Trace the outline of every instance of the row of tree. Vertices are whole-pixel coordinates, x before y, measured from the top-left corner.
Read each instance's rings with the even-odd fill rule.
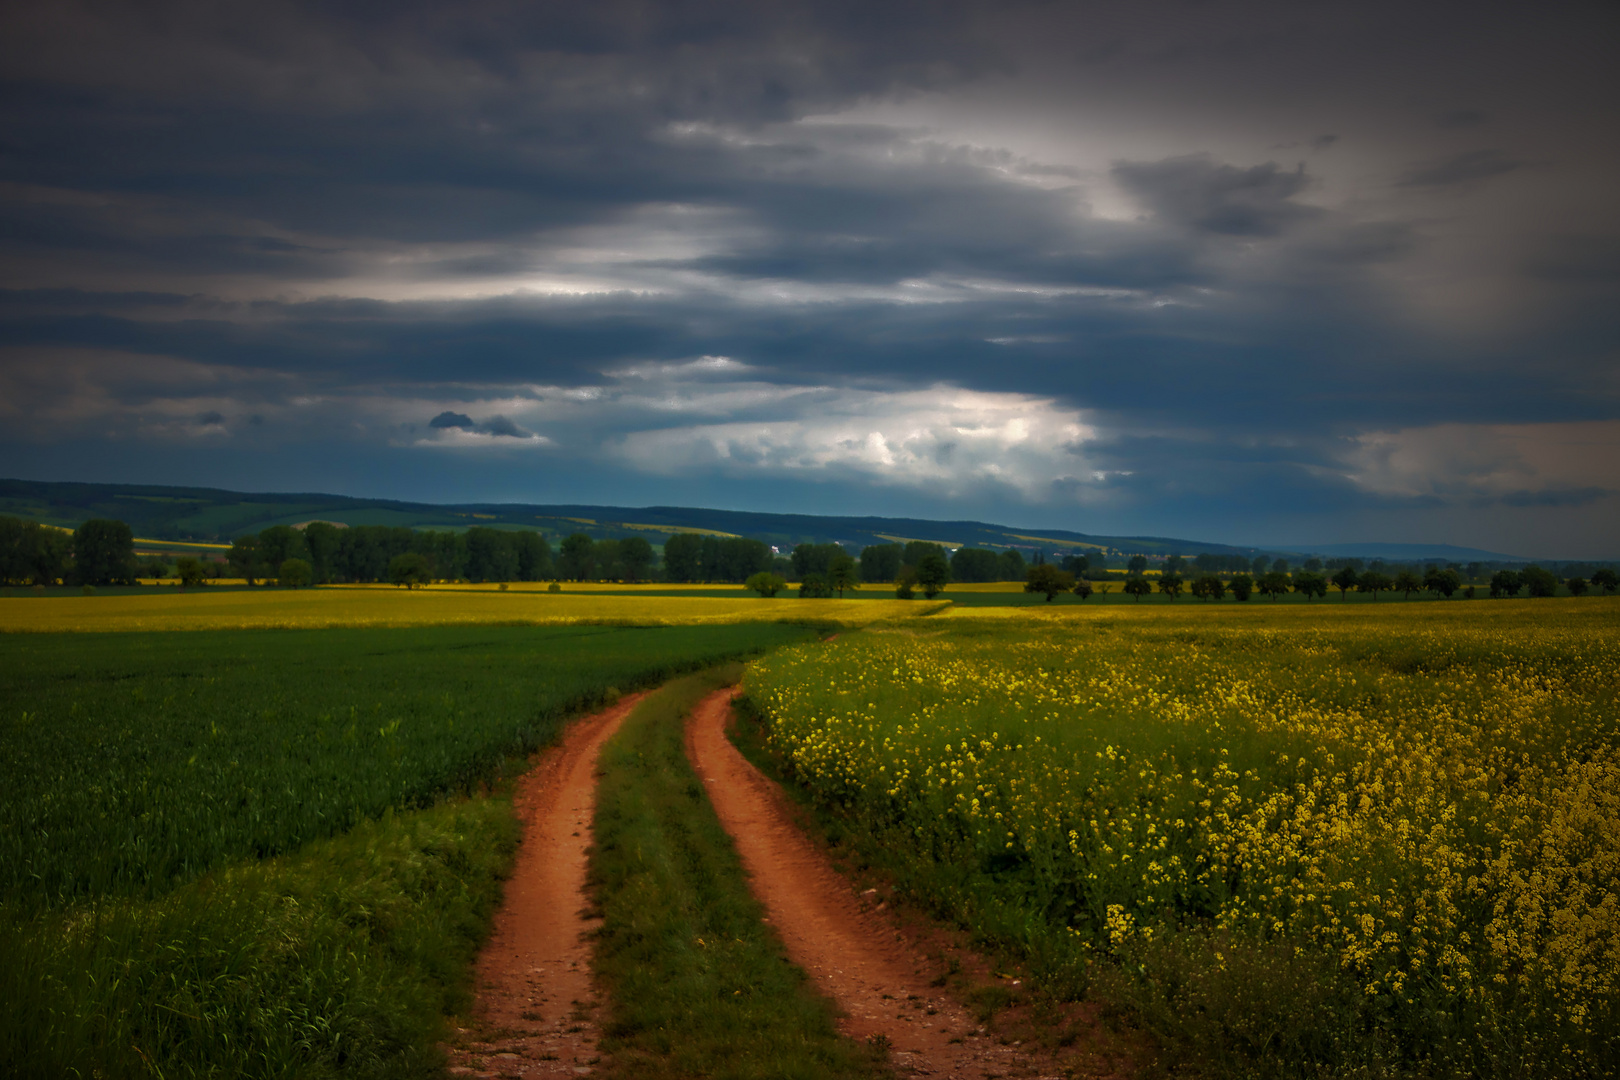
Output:
[[[124,522],[105,519],[89,519],[72,532],[31,521],[0,516],[0,585],[50,585],[59,583],[90,585],[134,584],[138,571],[131,530]]]

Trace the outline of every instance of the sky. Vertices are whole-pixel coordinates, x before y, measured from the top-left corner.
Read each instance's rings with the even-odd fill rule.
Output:
[[[1459,544],[1538,557],[1620,557],[1620,65],[1612,62],[1620,11],[1613,3],[834,2],[350,3],[25,1],[0,8],[0,476],[324,492],[418,500],[665,505],[940,518],[1273,546],[1372,541]]]

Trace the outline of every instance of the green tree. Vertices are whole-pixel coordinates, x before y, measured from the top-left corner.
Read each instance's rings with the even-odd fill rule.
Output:
[[[1587,591],[1588,583],[1586,579],[1576,576],[1567,580],[1565,584],[1571,596],[1577,597],[1582,595]]]
[[[1423,581],[1411,569],[1403,569],[1396,574],[1392,585],[1393,591],[1399,591],[1403,593],[1405,598],[1409,600],[1413,592],[1421,591],[1423,587]]]
[[[304,532],[286,525],[277,525],[262,530],[259,535],[261,561],[266,568],[277,569],[286,559],[295,558],[309,561],[310,553]]]
[[[952,554],[950,561],[952,579],[959,582],[988,582],[997,580],[1000,568],[998,553],[988,549],[962,547]]]
[[[1076,579],[1072,590],[1082,601],[1086,600],[1095,590],[1091,582],[1082,577]],[[1101,590],[1106,592],[1106,586]]]
[[[915,565],[917,583],[923,590],[925,597],[932,599],[945,589],[951,580],[949,565],[941,548],[937,545],[930,545],[935,550],[925,552]]]
[[[1535,564],[1530,564],[1521,573],[1521,581],[1531,597],[1545,598],[1555,596],[1560,583],[1559,579],[1551,572]]]
[[[1173,602],[1183,589],[1184,583],[1180,575],[1167,570],[1160,574],[1158,582],[1158,590],[1166,595],[1169,600]]]
[[[1620,578],[1613,569],[1605,567],[1598,570],[1591,575],[1591,583],[1594,587],[1599,588],[1606,594],[1613,594],[1620,585]]]
[[[1302,571],[1294,575],[1293,583],[1295,591],[1306,596],[1308,600],[1314,597],[1325,597],[1330,583],[1323,573],[1308,571]]]
[[[472,582],[509,582],[518,579],[519,563],[515,533],[475,525],[467,530],[464,537],[466,556],[462,575]]]
[[[1517,572],[1505,569],[1494,573],[1489,583],[1490,595],[1494,598],[1516,596],[1522,586],[1521,576]]]
[[[593,578],[596,564],[594,540],[586,534],[577,532],[567,537],[561,544],[559,561],[562,576],[569,580],[583,582]]]
[[[672,582],[697,582],[701,573],[703,536],[693,533],[679,533],[669,537],[664,543],[664,559],[665,577]]]
[[[315,583],[325,584],[338,580],[340,573],[339,558],[342,546],[342,537],[344,530],[329,522],[316,520],[308,523],[303,530]]]
[[[1043,564],[1029,568],[1023,588],[1026,593],[1044,593],[1049,604],[1059,592],[1067,592],[1074,588],[1075,580],[1073,575],[1053,565]]]
[[[206,570],[201,561],[194,557],[183,556],[177,559],[176,568],[182,589],[200,586],[204,584],[206,579]]]
[[[98,585],[117,584],[135,584],[137,567],[130,527],[125,522],[108,519],[91,519],[84,522],[73,534],[74,577],[82,584]]]
[[[1152,586],[1144,576],[1135,575],[1127,578],[1123,587],[1123,591],[1134,598],[1135,602],[1140,602],[1141,597],[1152,593]]]
[[[947,559],[947,554],[942,545],[933,542],[917,540],[907,542],[902,553],[902,564],[908,566],[919,567],[923,559],[931,554],[936,554],[942,559]]]
[[[1134,556],[1128,561],[1127,570],[1129,575],[1142,576],[1147,568],[1148,561],[1145,556],[1139,554]]]
[[[1375,602],[1380,591],[1390,591],[1394,584],[1392,579],[1380,571],[1373,569],[1369,569],[1360,576],[1357,585],[1358,591],[1371,593]]]
[[[860,569],[863,580],[870,583],[891,581],[899,574],[902,563],[903,547],[898,544],[889,543],[864,547],[860,554]]]
[[[1261,575],[1256,583],[1256,590],[1270,598],[1274,603],[1278,596],[1289,591],[1292,583],[1288,575],[1284,572],[1273,570]]]
[[[1213,574],[1205,573],[1195,578],[1190,587],[1191,595],[1207,602],[1211,600],[1219,600],[1224,596],[1226,589],[1225,583],[1218,577]]]
[[[910,600],[915,598],[916,573],[915,568],[902,566],[894,581],[895,592],[897,599]]]
[[[266,576],[258,535],[245,535],[235,539],[226,556],[229,565],[235,576],[245,579],[248,585],[255,585],[259,579]]]
[[[756,592],[763,598],[773,597],[788,584],[785,580],[768,571],[761,571],[750,576],[745,583],[746,588]]]
[[[804,576],[799,587],[798,594],[799,598],[830,598],[832,594],[832,589],[830,584],[824,576],[818,573],[811,573]]]
[[[998,565],[995,580],[1006,581],[1018,581],[1024,579],[1026,571],[1026,563],[1021,553],[1014,549],[1008,549],[1001,552],[997,557]]]
[[[631,537],[620,541],[619,548],[619,558],[626,580],[636,582],[647,579],[656,562],[656,555],[651,545],[646,539],[639,537]]]
[[[830,560],[826,575],[829,586],[837,592],[839,598],[843,599],[844,591],[858,589],[860,584],[858,570],[855,560],[846,554],[840,553]]]
[[[303,559],[295,558],[290,558],[282,561],[278,569],[278,581],[281,586],[295,588],[310,585],[313,576],[312,568],[309,562]]]
[[[1349,590],[1357,585],[1359,581],[1359,576],[1354,568],[1349,565],[1345,565],[1336,572],[1331,579],[1332,584],[1341,591],[1341,601],[1347,600],[1347,594]]]
[[[1228,582],[1228,587],[1236,601],[1249,601],[1254,589],[1254,578],[1247,573],[1237,573],[1232,576]]]
[[[412,589],[429,583],[432,578],[432,568],[426,556],[413,552],[405,552],[390,559],[387,569],[387,578],[390,583]]]

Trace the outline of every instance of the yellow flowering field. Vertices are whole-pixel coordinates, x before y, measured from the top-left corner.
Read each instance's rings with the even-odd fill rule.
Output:
[[[966,613],[786,649],[751,665],[745,690],[794,776],[892,853],[917,892],[1054,973],[1130,974],[1136,1002],[1161,1005],[1161,1034],[1221,1042],[1243,1073],[1299,1074],[1283,1057],[1369,1054],[1422,1074],[1613,1075],[1620,995],[1620,600],[1574,599],[1349,607],[1156,608]],[[1312,1046],[1310,1032],[1337,1009],[1347,1046]],[[1291,1010],[1302,1011],[1295,1034],[1262,1038],[1244,1033]],[[1199,1010],[1226,1010],[1220,1023],[1200,1028]],[[1217,1002],[1199,997],[1211,985],[1229,986]]]
[[[768,599],[741,593],[736,598],[602,595],[595,590],[567,586],[561,594],[536,589],[399,588],[360,586],[305,589],[197,590],[158,589],[135,595],[23,597],[0,597],[0,632],[198,630],[265,628],[609,623],[648,625],[687,625],[748,622],[813,622],[850,626],[931,612],[944,605],[919,602]]]

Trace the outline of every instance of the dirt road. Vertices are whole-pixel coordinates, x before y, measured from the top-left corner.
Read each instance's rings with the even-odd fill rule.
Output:
[[[724,826],[734,839],[754,889],[791,956],[844,1011],[843,1031],[856,1039],[887,1038],[897,1068],[919,1074],[980,1080],[992,1077],[1039,1076],[1049,1065],[983,1036],[977,1023],[961,1006],[930,985],[932,970],[925,958],[913,952],[883,916],[864,908],[851,886],[799,830],[781,791],[742,756],[725,736],[731,689],[708,696],[695,710],[686,732],[687,751]]]
[[[453,1075],[488,1076],[589,1075],[596,1056],[597,1033],[589,948],[582,936],[599,922],[584,917],[587,858],[595,802],[597,754],[644,694],[623,697],[614,706],[571,724],[559,745],[543,752],[540,762],[519,780],[514,801],[524,825],[523,836],[491,937],[477,964],[478,998],[472,1026],[448,1052]]]

